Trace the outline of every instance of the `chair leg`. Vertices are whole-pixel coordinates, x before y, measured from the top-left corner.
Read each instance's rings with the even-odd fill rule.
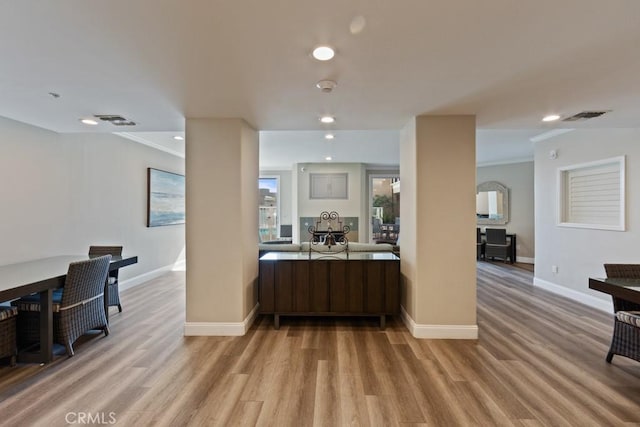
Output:
[[[614,353],[610,351],[609,351],[606,357],[606,361],[607,363],[611,363],[612,361],[612,357],[613,359]]]
[[[103,327],[103,331],[106,337],[107,336],[108,336],[110,332],[108,325],[105,325],[104,329]]]
[[[119,312],[122,312],[122,308],[121,304],[118,304],[118,308]]]
[[[10,366],[12,367],[16,365],[16,355],[12,355],[10,358]]]
[[[69,342],[68,342],[65,344],[66,350],[68,357],[73,357],[74,355],[74,351],[71,343]]]

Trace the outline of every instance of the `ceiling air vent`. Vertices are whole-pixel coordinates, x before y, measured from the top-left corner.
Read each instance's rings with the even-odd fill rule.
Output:
[[[590,119],[601,116],[606,113],[610,111],[611,110],[606,110],[604,111],[584,111],[569,117],[568,117],[562,120],[565,121],[570,121],[568,122],[577,121],[582,121]]]
[[[125,118],[119,115],[95,115],[95,117],[103,121],[107,121],[116,126],[134,126],[137,124],[136,123]]]

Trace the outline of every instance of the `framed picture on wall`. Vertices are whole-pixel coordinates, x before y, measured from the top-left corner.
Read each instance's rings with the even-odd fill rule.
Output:
[[[184,175],[173,173],[152,168],[147,168],[147,227],[183,224],[185,223],[185,179]]]
[[[310,173],[310,199],[348,199],[348,173]]]

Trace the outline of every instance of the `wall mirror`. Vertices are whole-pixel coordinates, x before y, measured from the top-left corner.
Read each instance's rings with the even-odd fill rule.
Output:
[[[496,181],[489,181],[477,185],[476,206],[477,224],[482,225],[501,224],[503,225],[509,222],[509,205],[508,188]]]

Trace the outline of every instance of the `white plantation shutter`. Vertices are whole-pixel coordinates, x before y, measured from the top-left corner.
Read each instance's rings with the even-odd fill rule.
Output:
[[[560,183],[561,195],[560,202],[561,208],[559,225],[578,227],[624,230],[624,157],[580,165],[567,167],[560,169]]]

